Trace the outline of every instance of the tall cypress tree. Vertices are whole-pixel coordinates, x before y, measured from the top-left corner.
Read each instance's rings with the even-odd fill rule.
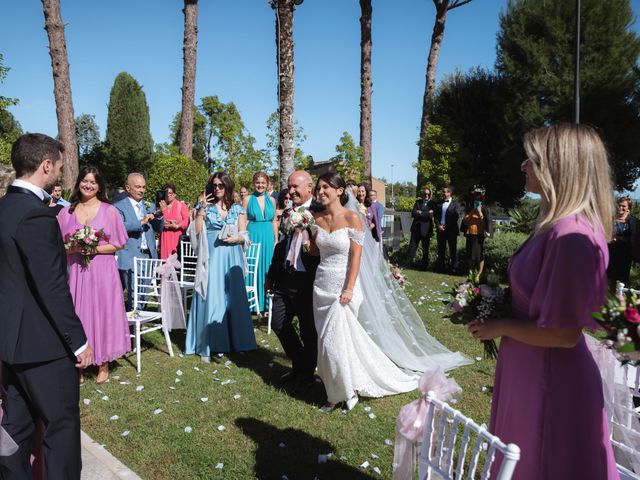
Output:
[[[508,88],[505,97],[507,105],[506,115],[512,160],[518,163],[522,158],[521,135],[529,129],[551,123],[573,121],[573,88],[575,12],[575,1],[511,0],[501,16],[498,38],[496,69]],[[617,188],[631,188],[640,171],[640,77],[637,65],[640,54],[640,40],[631,27],[635,19],[629,0],[582,0],[581,57],[581,122],[595,126],[599,129],[609,149]]]
[[[130,172],[146,172],[150,169],[153,146],[153,142],[150,131],[150,117],[145,95],[139,83],[128,73],[122,72],[116,78],[110,94],[106,136],[103,153],[105,174],[109,182],[113,184],[122,184]]]

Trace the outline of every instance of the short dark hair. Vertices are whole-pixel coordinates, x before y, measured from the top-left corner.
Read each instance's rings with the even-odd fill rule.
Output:
[[[65,149],[62,143],[46,135],[37,133],[29,133],[21,136],[15,141],[12,147],[11,156],[12,165],[16,173],[16,179],[35,172],[44,160],[48,159],[54,164],[61,160]]]
[[[445,185],[441,188],[444,190],[445,189],[449,191],[452,195],[454,193],[454,189],[452,185]]]
[[[171,189],[175,195],[176,192],[177,194],[176,189],[174,183],[170,182],[167,182],[163,185],[162,190],[163,191],[167,191],[165,190]]]
[[[60,182],[56,182],[53,186],[52,188],[55,189],[56,187],[60,187],[62,190],[62,183]]]

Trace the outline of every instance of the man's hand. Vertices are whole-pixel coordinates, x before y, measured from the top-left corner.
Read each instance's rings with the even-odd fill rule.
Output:
[[[264,287],[265,291],[271,293],[273,289],[273,280],[270,278],[266,278],[265,280]]]
[[[438,225],[438,227],[437,227],[440,232],[444,232],[445,231],[445,227],[442,225]]]
[[[91,365],[93,357],[93,348],[89,345],[86,349],[77,356],[78,363],[75,364],[76,368],[84,369]]]
[[[142,218],[141,223],[141,225],[144,225],[151,221],[155,218],[154,214],[147,214]]]

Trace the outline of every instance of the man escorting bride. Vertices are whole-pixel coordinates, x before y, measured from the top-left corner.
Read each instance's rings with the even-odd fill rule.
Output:
[[[320,177],[315,189],[318,204],[313,204],[316,223],[310,230],[312,234],[312,253],[320,254],[320,263],[310,263],[311,256],[301,249],[300,255],[305,259],[305,265],[313,266],[304,277],[312,287],[312,308],[304,309],[300,325],[308,332],[310,316],[318,335],[317,346],[318,374],[323,381],[327,394],[327,404],[322,410],[330,412],[339,402],[346,402],[349,410],[358,402],[358,396],[379,397],[414,390],[417,386],[418,374],[436,366],[448,370],[471,362],[465,356],[448,350],[427,333],[420,318],[404,294],[391,278],[388,269],[371,236],[363,227],[365,220],[354,207],[355,199],[347,197],[345,181],[338,174],[330,173]],[[279,255],[275,254],[269,277],[276,279],[274,305],[274,325],[277,317],[286,318],[288,324],[296,313],[293,307],[299,302],[310,304],[311,298],[290,292],[284,297],[278,283],[286,283],[282,279],[295,274],[295,269],[284,260],[293,241],[285,236],[275,250],[283,252]],[[290,192],[297,194],[300,184],[310,191],[307,204],[311,205],[311,177],[305,172],[294,172],[289,179]],[[297,350],[288,348],[287,341],[280,333],[280,339],[293,363],[292,376],[299,376]],[[315,347],[304,341],[304,349],[308,355],[315,352]],[[359,281],[360,273],[367,278],[362,286]],[[294,204],[300,206],[306,204],[299,197]],[[306,379],[313,372],[306,370]],[[280,302],[284,308],[275,308]]]

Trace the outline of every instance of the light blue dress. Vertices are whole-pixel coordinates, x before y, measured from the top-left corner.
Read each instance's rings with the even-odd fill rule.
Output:
[[[256,341],[244,281],[244,259],[241,245],[228,245],[217,238],[224,224],[236,224],[239,215],[245,213],[240,205],[235,204],[229,209],[226,219],[222,219],[217,208],[212,205],[207,207],[205,218],[209,253],[207,294],[205,300],[196,292],[193,297],[187,330],[185,345],[185,354],[197,354],[203,357],[210,357],[213,353],[256,350]]]

